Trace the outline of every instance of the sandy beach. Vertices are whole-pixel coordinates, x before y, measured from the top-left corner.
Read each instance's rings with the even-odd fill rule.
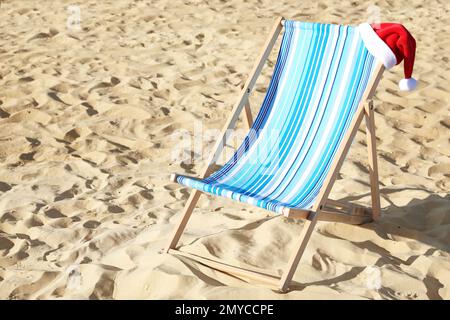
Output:
[[[414,75],[420,82],[416,91],[400,92],[397,82],[403,77],[401,65],[385,73],[375,97],[382,218],[377,222],[359,226],[328,222],[319,222],[294,277],[290,292],[283,294],[245,282],[183,258],[161,253],[178,219],[191,190],[168,180],[171,172],[197,176],[203,165],[202,161],[189,162],[190,150],[178,147],[177,131],[194,136],[194,123],[202,122],[202,130],[222,128],[277,16],[304,21],[356,25],[367,20],[369,4],[356,1],[322,0],[313,5],[303,1],[236,0],[228,1],[109,0],[59,1],[3,0],[0,6],[0,299],[450,299],[450,2],[435,0],[376,1],[382,20],[403,23],[418,41]],[[280,271],[285,266],[304,222],[273,215],[267,211],[221,198],[204,196],[195,211],[180,244],[190,252],[224,260],[230,263]],[[365,133],[361,127],[330,197],[370,206],[370,187]],[[279,50],[276,45],[250,99],[254,115],[259,109]],[[200,143],[206,153],[213,147],[214,134]],[[187,160],[173,160],[176,147]],[[241,119],[238,127],[246,128]]]

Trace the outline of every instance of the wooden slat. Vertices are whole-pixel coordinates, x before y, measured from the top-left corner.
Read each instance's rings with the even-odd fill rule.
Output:
[[[366,131],[368,154],[369,171],[371,191],[372,209],[372,215],[374,220],[379,219],[381,210],[380,199],[379,185],[378,174],[378,168],[376,148],[375,121],[375,117],[373,108],[373,104],[374,103],[370,102],[366,105],[365,112]]]
[[[287,290],[290,283],[295,272],[299,262],[305,250],[311,235],[317,222],[317,215],[314,215],[313,220],[305,220],[305,223],[295,246],[294,247],[294,253],[291,257],[285,270],[284,271],[279,283],[279,290],[283,292]]]
[[[301,219],[307,219],[310,217],[311,211],[302,209],[289,208],[285,207],[287,208],[283,208],[283,215],[288,218]]]
[[[175,229],[165,250],[167,253],[171,249],[175,248],[182,234],[182,233],[186,226],[188,221],[191,216],[201,194],[201,191],[195,189],[191,193],[184,208],[179,221]]]
[[[369,208],[364,207],[360,206],[356,206],[354,207],[353,207],[350,213],[351,215],[356,216],[368,216],[372,217],[372,210]]]
[[[334,200],[328,199],[325,204],[324,209],[331,208],[332,210],[347,214],[353,215],[355,214],[359,214],[359,212],[366,212],[370,211],[370,209],[366,207],[356,204],[344,203]]]
[[[279,276],[273,274],[266,271],[261,271],[255,268],[243,268],[230,265],[220,261],[207,258],[196,255],[178,250],[171,249],[169,252],[171,254],[179,255],[190,259],[209,267],[219,271],[223,272],[232,276],[237,277],[243,280],[251,280],[256,281],[263,284],[267,284],[271,285],[275,288],[277,288]]]
[[[352,224],[361,224],[372,221],[372,217],[370,213],[366,208],[358,206],[348,206],[347,208],[340,210],[336,207],[331,208],[325,207],[319,211],[317,219],[320,221],[337,222]],[[311,211],[294,209],[290,208],[288,215],[284,215],[289,218],[310,220],[313,219],[314,215]]]
[[[344,208],[349,208],[353,205],[346,203],[345,203],[335,200],[331,199],[327,199],[325,203],[325,206],[339,207]]]
[[[252,115],[249,101],[247,99],[247,103],[246,101],[244,111],[245,117],[245,121],[248,128],[249,130],[252,127],[253,123],[253,119]]]
[[[366,223],[372,221],[372,216],[369,214],[365,214],[364,208],[358,208],[351,214],[333,211],[335,210],[322,209],[318,214],[318,220],[321,221],[335,222],[351,224],[358,225]]]

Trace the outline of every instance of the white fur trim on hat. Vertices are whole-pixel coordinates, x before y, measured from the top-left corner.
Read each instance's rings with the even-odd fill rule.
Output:
[[[396,58],[394,54],[387,44],[379,37],[373,29],[370,24],[366,23],[361,23],[357,28],[367,49],[374,57],[382,62],[386,69],[389,69],[395,66],[397,62]]]
[[[410,91],[415,89],[417,85],[417,80],[413,78],[410,78],[406,79],[401,79],[399,82],[399,87],[401,91]]]

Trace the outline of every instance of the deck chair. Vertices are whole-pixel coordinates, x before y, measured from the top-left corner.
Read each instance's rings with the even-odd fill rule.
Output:
[[[252,71],[203,171],[200,178],[171,174],[172,181],[194,189],[188,199],[179,221],[165,251],[192,259],[202,264],[249,282],[257,281],[282,292],[287,290],[318,219],[354,224],[362,224],[378,218],[380,214],[380,201],[378,181],[374,116],[372,97],[384,70],[384,65],[369,52],[357,27],[292,21],[278,18],[264,48]],[[202,192],[225,197],[292,218],[305,219],[304,225],[287,266],[281,276],[257,269],[236,267],[220,261],[199,256],[177,249],[177,244]],[[365,117],[372,203],[371,209],[329,199],[329,194],[341,166],[363,118]],[[278,57],[267,92],[257,117],[252,120],[248,99],[257,78],[278,36],[284,30]],[[242,111],[251,127],[242,144],[227,163],[217,169],[216,162],[226,143],[230,130],[234,128]]]

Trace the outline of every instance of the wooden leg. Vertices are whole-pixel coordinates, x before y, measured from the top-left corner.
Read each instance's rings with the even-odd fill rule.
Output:
[[[183,210],[181,217],[167,246],[164,252],[168,253],[170,249],[175,249],[178,242],[183,232],[192,213],[198,201],[201,194],[200,190],[194,190],[191,194]]]
[[[279,286],[280,291],[284,292],[287,290],[290,283],[299,263],[308,243],[317,221],[317,219],[319,212],[310,220],[306,220],[297,243],[295,247],[295,252],[291,257],[289,261],[288,265],[283,274],[280,281]]]
[[[373,220],[377,220],[380,216],[380,198],[379,187],[377,158],[376,147],[375,125],[374,116],[373,105],[372,101],[369,101],[365,108],[365,114],[366,130],[368,153],[368,157],[370,180],[371,189],[372,207],[372,214]]]
[[[250,106],[248,99],[245,105],[245,115],[246,123],[249,130],[252,127],[253,123],[253,119]]]

